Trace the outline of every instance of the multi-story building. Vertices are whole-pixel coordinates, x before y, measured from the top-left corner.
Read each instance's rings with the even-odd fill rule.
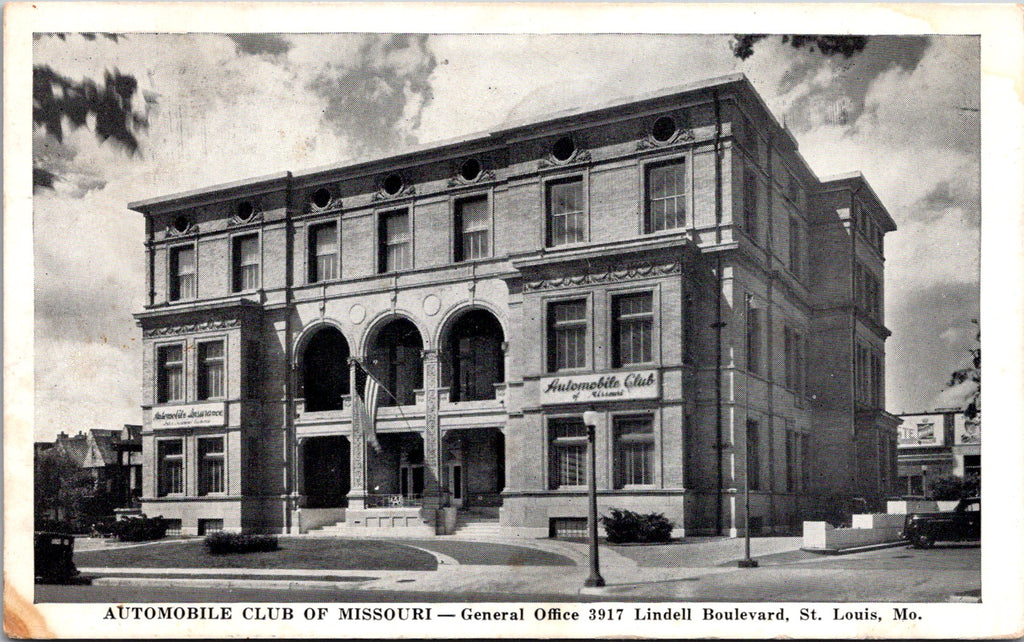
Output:
[[[981,476],[981,416],[969,417],[960,409],[940,409],[929,413],[912,413],[901,415],[898,438],[898,492],[910,496],[929,496],[932,482],[941,478],[953,476],[963,478],[974,476]]]
[[[663,512],[685,533],[736,533],[744,524],[741,492],[751,489],[751,529],[776,532],[797,524],[816,498],[833,494],[881,498],[895,481],[895,418],[884,411],[883,236],[896,225],[860,174],[819,180],[804,162],[790,133],[778,123],[744,76],[734,75],[592,109],[574,110],[364,162],[266,176],[130,204],[146,217],[147,306],[137,317],[144,334],[144,511],[180,521],[186,534],[217,528],[298,532],[337,522],[337,528],[448,532],[458,513],[491,514],[506,533],[548,535],[580,529],[585,513],[585,409],[600,411],[595,448],[600,507]],[[384,385],[374,433],[353,426],[352,401],[361,363]]]

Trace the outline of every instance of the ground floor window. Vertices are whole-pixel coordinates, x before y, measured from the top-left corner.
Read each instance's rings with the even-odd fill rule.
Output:
[[[159,497],[173,494],[180,494],[184,493],[183,472],[184,468],[183,459],[183,445],[181,439],[160,440],[157,445],[158,463],[158,472],[157,489]]]
[[[615,442],[615,475],[616,489],[631,486],[654,484],[654,440],[651,416],[642,416],[638,417],[617,417],[614,422]]]
[[[549,523],[549,537],[553,538],[570,539],[581,539],[587,537],[587,518],[583,517],[565,517],[561,518],[550,518]]]
[[[167,525],[166,536],[181,536],[182,532],[182,519],[170,518],[172,519],[164,519]]]
[[[198,535],[201,536],[212,533],[222,531],[224,527],[223,523],[223,519],[198,519]]]
[[[199,465],[199,494],[204,495],[212,493],[221,493],[225,491],[224,476],[224,442],[223,437],[198,439]]]
[[[920,475],[910,475],[906,476],[901,476],[899,479],[901,490],[907,495],[923,495],[923,477]]]
[[[586,454],[587,448],[586,427],[580,417],[550,419],[548,427],[550,451],[549,460],[550,469],[549,480],[549,489],[555,489],[570,486],[582,486],[586,484]]]
[[[980,464],[981,456],[979,455],[964,455],[964,478],[972,476],[981,476],[981,462]]]

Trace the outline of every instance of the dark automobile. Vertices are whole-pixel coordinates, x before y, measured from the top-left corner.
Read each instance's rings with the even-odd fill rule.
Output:
[[[907,515],[902,538],[908,540],[915,548],[928,548],[938,541],[971,541],[980,540],[981,520],[980,498],[961,499],[954,511],[930,513],[912,513]]]

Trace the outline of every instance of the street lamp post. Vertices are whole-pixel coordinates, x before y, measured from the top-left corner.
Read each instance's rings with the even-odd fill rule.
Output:
[[[738,561],[738,567],[745,568],[754,568],[758,567],[758,562],[751,558],[750,552],[750,482],[749,484],[750,473],[749,443],[744,441],[744,448],[745,455],[744,478],[744,516],[745,546],[745,555],[744,559]]]
[[[585,582],[584,587],[605,587],[605,581],[600,574],[599,564],[597,527],[596,470],[596,453],[595,434],[597,421],[600,415],[595,411],[584,411],[583,418],[587,431],[588,457],[588,521],[589,543],[589,575]]]

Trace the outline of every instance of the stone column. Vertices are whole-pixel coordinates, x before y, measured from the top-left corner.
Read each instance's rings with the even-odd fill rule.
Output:
[[[438,401],[440,376],[440,364],[438,350],[424,350],[422,354],[424,373],[425,409],[425,420],[423,436],[423,451],[425,471],[424,490],[424,508],[436,509],[442,506],[440,478],[441,472],[440,454],[439,405]]]
[[[351,415],[352,419],[350,437],[350,489],[348,495],[348,508],[352,510],[360,510],[365,508],[366,490],[366,467],[367,463],[365,434],[362,424],[362,413],[356,412],[353,404]],[[351,397],[354,400],[357,394],[356,385],[357,364],[355,360],[350,358],[349,363],[350,367]]]

